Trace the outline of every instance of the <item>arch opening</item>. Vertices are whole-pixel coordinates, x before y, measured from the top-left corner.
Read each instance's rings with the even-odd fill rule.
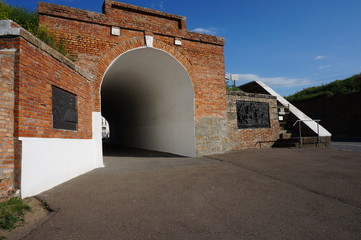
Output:
[[[101,107],[102,115],[108,120],[110,131],[110,142],[119,145],[150,150],[172,153],[185,156],[196,156],[195,143],[194,100],[194,94],[192,82],[185,68],[171,55],[163,51],[152,48],[140,48],[126,52],[113,61],[104,76],[101,88]]]

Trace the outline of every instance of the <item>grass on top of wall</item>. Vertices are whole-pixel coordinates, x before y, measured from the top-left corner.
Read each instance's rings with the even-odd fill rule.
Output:
[[[36,11],[30,11],[24,8],[20,7],[15,7],[8,4],[3,0],[0,0],[0,20],[8,20],[8,19],[12,20],[20,25],[25,29],[62,54],[67,57],[66,44],[65,39],[57,39],[53,33],[52,33],[44,26],[39,25],[38,15]]]

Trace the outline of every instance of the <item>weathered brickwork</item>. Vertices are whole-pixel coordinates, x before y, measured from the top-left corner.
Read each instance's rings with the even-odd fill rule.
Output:
[[[145,46],[145,35],[151,35],[154,39],[154,47],[166,51],[174,57],[186,68],[193,83],[195,96],[195,114],[198,155],[223,151],[224,134],[216,122],[225,121],[227,108],[224,75],[225,77],[224,56],[224,40],[218,37],[187,31],[184,17],[138,7],[113,1],[106,0],[104,4],[104,14],[44,3],[39,4],[39,10],[40,23],[55,33],[58,38],[66,39],[69,53],[76,59],[76,63],[85,68],[96,76],[93,88],[95,102],[94,111],[100,111],[100,99],[99,92],[104,74],[111,63],[120,55],[129,50]],[[112,26],[120,28],[120,36],[110,35]],[[205,138],[201,129],[208,129],[209,135]],[[182,46],[175,45],[175,39],[181,40]]]
[[[241,92],[235,92],[227,94],[228,98],[228,121],[227,125],[228,135],[228,144],[229,150],[236,150],[249,148],[271,147],[278,138],[279,132],[279,125],[277,107],[277,102],[275,97],[269,95],[257,94],[253,94]],[[260,102],[264,102],[269,104],[270,128],[258,128],[238,129],[237,122],[237,112],[236,101],[238,100],[245,101]]]
[[[19,61],[18,92],[19,96],[17,105],[18,107],[18,117],[16,120],[18,125],[18,129],[14,136],[23,137],[67,138],[90,139],[92,135],[91,123],[92,107],[89,103],[93,101],[90,93],[91,83],[86,79],[70,69],[59,61],[22,38],[20,44],[21,53],[19,57]],[[73,131],[57,129],[53,129],[52,116],[52,85],[56,86],[66,91],[73,93],[77,96],[78,122],[77,130]]]
[[[0,198],[8,195],[13,190],[14,180],[15,157],[14,134],[14,114],[15,100],[14,83],[16,51],[13,47],[13,42],[9,38],[4,40],[0,40],[0,64],[1,68],[0,75]]]
[[[0,164],[0,197],[4,197],[7,193],[20,188],[21,168],[21,152],[22,146],[19,138],[24,137],[49,138],[65,138],[88,139],[92,138],[92,103],[91,84],[85,73],[80,70],[67,59],[12,22],[10,26],[19,31],[16,35],[0,36],[0,64],[1,68],[0,75],[0,151],[1,155]],[[56,86],[77,95],[78,126],[76,131],[54,129],[52,121],[52,85]]]
[[[270,96],[241,93],[226,94],[225,84],[224,47],[224,39],[214,36],[187,31],[184,17],[108,0],[104,1],[103,14],[51,4],[39,3],[39,16],[40,24],[45,25],[59,39],[65,40],[68,51],[74,62],[63,56],[11,21],[0,22],[0,148],[0,194],[4,196],[20,188],[21,169],[22,153],[22,148],[26,149],[26,142],[29,138],[56,139],[92,139],[92,117],[101,111],[101,100],[100,91],[103,79],[110,65],[122,54],[138,48],[152,47],[168,53],[176,59],[186,70],[193,84],[194,96],[194,114],[196,149],[196,155],[203,155],[247,148],[270,146],[277,139],[279,128],[277,116],[276,99]],[[54,129],[53,124],[52,85],[76,95],[77,103],[77,130]],[[256,101],[269,103],[271,128],[258,129],[237,129],[236,100]],[[112,27],[120,28],[120,35],[116,36],[111,34]],[[146,41],[146,36],[152,36],[153,44]]]

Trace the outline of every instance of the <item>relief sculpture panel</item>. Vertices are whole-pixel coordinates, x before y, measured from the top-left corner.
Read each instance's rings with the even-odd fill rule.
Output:
[[[239,99],[236,103],[237,107],[237,119],[238,127],[239,129],[250,128],[270,128],[269,111],[269,107],[268,103],[263,102],[241,101]]]
[[[77,128],[78,117],[77,116],[77,104],[76,95],[63,90],[54,86],[52,88],[52,100],[53,108],[52,106],[53,116],[53,127],[57,129],[76,130]]]

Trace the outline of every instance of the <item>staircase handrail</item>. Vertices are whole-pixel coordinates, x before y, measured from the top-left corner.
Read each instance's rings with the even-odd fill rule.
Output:
[[[309,119],[305,120],[296,120],[294,124],[293,123],[293,128],[298,122],[299,124],[299,132],[300,146],[302,149],[303,143],[301,132],[302,132],[301,129],[301,123],[307,121],[312,121],[317,123],[317,146],[320,146],[320,142],[319,129],[319,122],[322,120],[316,119]]]

